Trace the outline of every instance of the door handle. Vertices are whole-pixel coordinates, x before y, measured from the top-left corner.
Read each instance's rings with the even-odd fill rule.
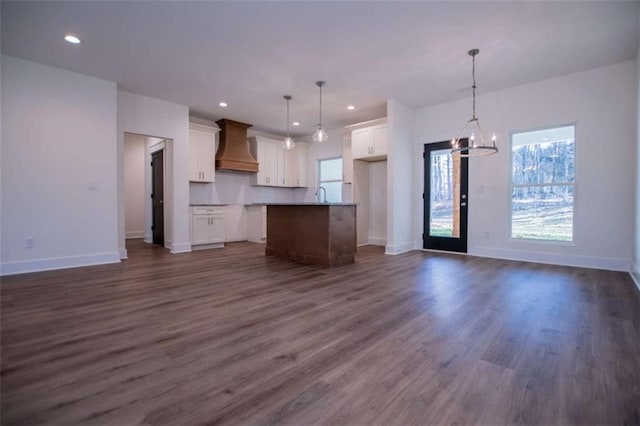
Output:
[[[468,204],[466,202],[462,202],[461,205],[461,207],[464,207]]]

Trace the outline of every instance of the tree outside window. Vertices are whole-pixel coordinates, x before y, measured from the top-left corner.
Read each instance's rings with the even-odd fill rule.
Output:
[[[512,134],[511,140],[512,156],[511,238],[573,242],[574,195],[575,191],[575,125]]]

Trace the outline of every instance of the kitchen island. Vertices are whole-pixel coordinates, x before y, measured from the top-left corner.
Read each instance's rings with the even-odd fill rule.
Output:
[[[356,242],[356,205],[349,203],[299,203],[295,204],[267,204],[267,237],[265,253],[305,264],[313,264],[330,268],[355,262]]]

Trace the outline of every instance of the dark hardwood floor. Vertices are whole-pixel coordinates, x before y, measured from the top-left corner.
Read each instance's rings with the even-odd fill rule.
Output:
[[[2,277],[1,294],[2,346],[1,393],[2,425],[81,425],[305,424],[382,425],[472,424],[605,425],[640,424],[640,295],[627,273],[582,269],[420,252],[385,257],[380,247],[361,247],[355,264],[332,269],[298,265],[264,255],[264,245],[245,243],[226,244],[225,249],[170,255],[164,249],[134,241],[129,246],[130,259],[120,264]]]

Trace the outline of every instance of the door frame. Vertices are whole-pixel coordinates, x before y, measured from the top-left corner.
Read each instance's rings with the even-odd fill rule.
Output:
[[[461,157],[461,164],[460,177],[461,181],[460,198],[460,238],[433,236],[429,236],[430,222],[431,217],[430,202],[431,174],[430,165],[430,153],[433,151],[451,148],[451,141],[441,141],[443,142],[428,143],[424,144],[423,158],[424,172],[423,215],[423,232],[422,236],[424,249],[454,252],[461,253],[467,253],[468,245],[468,205],[469,201],[468,192],[468,158]],[[460,139],[461,146],[467,146],[468,139]]]

